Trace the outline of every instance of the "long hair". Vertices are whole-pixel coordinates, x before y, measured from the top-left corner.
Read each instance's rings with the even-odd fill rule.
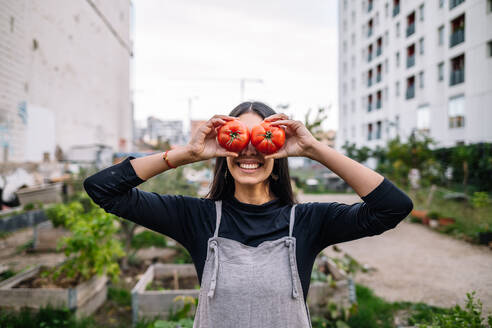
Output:
[[[270,174],[269,183],[270,192],[281,200],[281,203],[285,205],[292,205],[297,202],[293,193],[291,184],[287,158],[282,158],[278,159],[274,159],[274,163],[272,173],[279,177],[275,181]],[[214,200],[222,200],[233,196],[235,192],[235,186],[234,179],[229,171],[226,178],[224,173],[228,170],[226,157],[217,157],[215,164],[213,181],[209,192],[205,197]],[[229,116],[238,117],[244,113],[253,112],[264,118],[277,113],[271,108],[262,102],[243,102],[231,111]]]

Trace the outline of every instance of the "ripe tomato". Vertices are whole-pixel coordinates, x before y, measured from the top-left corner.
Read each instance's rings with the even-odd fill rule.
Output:
[[[235,119],[226,123],[219,128],[217,137],[219,144],[227,150],[235,152],[239,152],[247,146],[250,140],[250,134],[247,126],[239,120]]]
[[[255,148],[262,153],[266,154],[270,154],[274,153],[280,149],[284,145],[285,141],[285,133],[284,129],[278,126],[272,126],[267,122],[262,122],[260,125],[254,126],[251,132],[251,142]]]

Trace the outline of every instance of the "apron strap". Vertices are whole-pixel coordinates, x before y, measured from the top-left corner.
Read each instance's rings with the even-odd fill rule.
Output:
[[[292,291],[292,298],[296,299],[299,295],[296,285],[295,280],[295,274],[296,270],[295,266],[294,251],[295,251],[293,245],[294,241],[290,238],[285,240],[285,244],[288,248],[288,252],[290,271],[291,271]]]
[[[292,237],[292,233],[294,225],[295,219],[295,207],[298,205],[296,204],[295,203],[291,209],[289,225],[289,237]]]
[[[218,232],[221,219],[222,209],[222,200],[217,200],[219,201],[215,201],[216,209],[216,226],[214,234],[214,237],[218,237]]]

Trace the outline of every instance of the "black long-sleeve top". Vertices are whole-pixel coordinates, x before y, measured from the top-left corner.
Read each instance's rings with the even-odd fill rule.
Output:
[[[207,241],[214,233],[216,222],[215,202],[210,199],[178,195],[159,194],[140,190],[134,187],[146,181],[138,177],[130,162],[134,157],[130,156],[123,161],[102,170],[84,180],[84,188],[93,201],[107,212],[131,221],[172,238],[184,246],[189,252],[192,258],[201,284],[202,275],[207,253]],[[296,218],[292,234],[296,239],[296,253],[298,269],[305,301],[308,293],[312,269],[316,256],[327,246],[368,236],[378,235],[394,227],[406,217],[413,207],[411,199],[391,182],[385,178],[378,186],[358,203],[350,205],[334,202],[311,202],[298,204],[295,211]],[[232,194],[229,199],[223,199],[221,224],[218,231],[219,236],[235,240],[247,245],[255,247],[265,240],[274,240],[288,235],[290,212],[291,206],[281,204],[279,198],[260,205],[241,203]]]

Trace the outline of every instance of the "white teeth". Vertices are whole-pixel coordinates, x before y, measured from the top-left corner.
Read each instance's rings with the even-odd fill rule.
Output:
[[[242,168],[247,169],[255,169],[259,167],[261,165],[257,164],[241,164],[240,162],[239,166]]]

